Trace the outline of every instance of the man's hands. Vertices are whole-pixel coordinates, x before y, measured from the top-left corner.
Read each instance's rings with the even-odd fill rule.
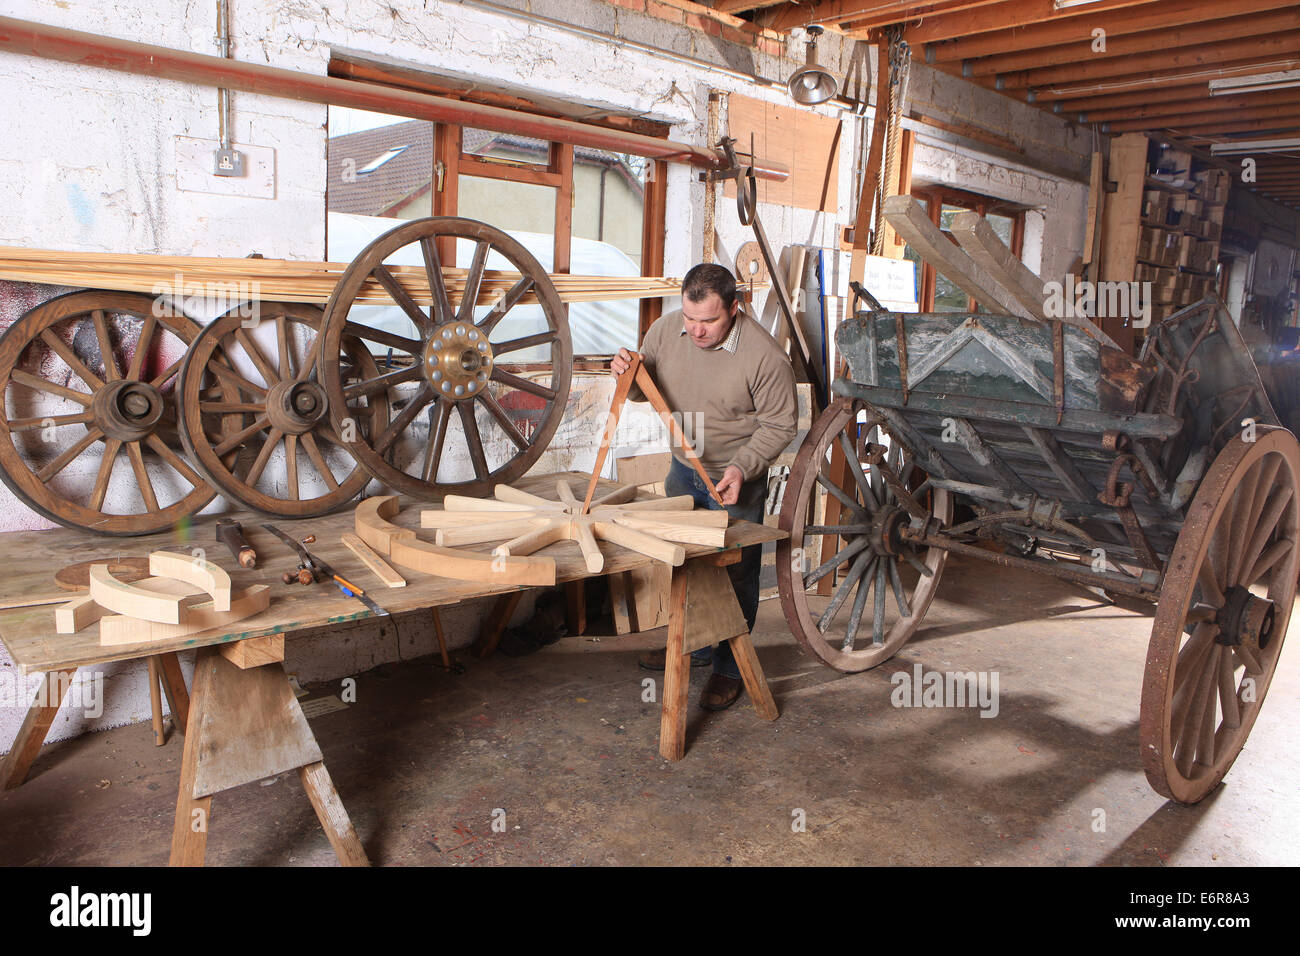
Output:
[[[611,370],[615,376],[621,375],[629,369],[634,356],[632,352],[625,348],[620,348],[618,352],[611,360]]]
[[[733,505],[737,503],[743,482],[743,474],[738,467],[731,465],[726,468],[722,477],[715,485],[724,505]]]

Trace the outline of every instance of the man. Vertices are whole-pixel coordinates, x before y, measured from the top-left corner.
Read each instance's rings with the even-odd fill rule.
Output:
[[[644,363],[674,414],[683,422],[684,429],[731,517],[762,523],[768,467],[796,435],[797,409],[793,371],[788,358],[759,323],[739,311],[734,276],[717,264],[700,264],[691,269],[682,282],[682,308],[662,316],[647,333],[640,348]],[[728,642],[693,652],[692,666],[713,665],[713,672],[699,701],[706,710],[722,710],[738,700],[743,684]],[[748,627],[752,632],[758,604],[761,545],[744,549],[741,561],[727,568]],[[664,486],[667,496],[691,495],[698,507],[719,508],[679,447],[672,447],[673,460]],[[610,364],[615,376],[626,373],[633,355],[622,348]],[[665,651],[644,655],[640,663],[649,669],[664,669]],[[628,397],[633,401],[645,399],[635,384]]]

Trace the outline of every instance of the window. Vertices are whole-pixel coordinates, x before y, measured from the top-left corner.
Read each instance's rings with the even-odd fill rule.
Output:
[[[930,219],[946,233],[956,215],[962,211],[974,210],[982,214],[999,237],[1018,258],[1022,255],[1024,220],[1024,210],[996,199],[945,187],[914,187],[910,193],[926,207]],[[941,311],[975,312],[979,307],[973,299],[922,259],[911,247],[907,246],[903,252],[906,259],[923,263],[919,300],[921,312]]]
[[[440,214],[480,220],[505,231],[522,243],[549,273],[601,276],[633,276],[661,274],[663,249],[662,192],[666,164],[632,154],[554,143],[524,135],[433,123],[331,106],[329,110],[327,209],[327,259],[349,262],[374,238],[403,221]],[[569,304],[568,308],[574,355],[610,355],[620,347],[637,347],[642,331],[659,315],[659,300],[626,299]],[[444,249],[444,256],[455,256],[459,266],[460,250]],[[660,212],[646,217],[647,206]]]

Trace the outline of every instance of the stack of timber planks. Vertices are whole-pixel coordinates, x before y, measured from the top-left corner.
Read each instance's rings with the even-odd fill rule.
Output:
[[[1191,154],[1166,145],[1146,177],[1134,280],[1152,283],[1152,322],[1160,322],[1174,312],[1214,292],[1221,234],[1231,175],[1226,170],[1215,168],[1196,169]]]

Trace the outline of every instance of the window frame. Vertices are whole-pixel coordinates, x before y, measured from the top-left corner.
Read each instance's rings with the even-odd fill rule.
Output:
[[[1011,252],[1020,260],[1023,253],[1026,209],[996,198],[941,185],[913,187],[909,195],[924,204],[928,218],[939,229],[944,205],[977,211],[981,216],[992,214],[1007,217],[1013,220]],[[934,266],[922,259],[922,272],[918,298],[919,311],[933,313],[937,284],[937,274]],[[975,312],[980,309],[975,300],[968,296],[968,311]],[[945,230],[944,235],[956,245],[956,239]]]

